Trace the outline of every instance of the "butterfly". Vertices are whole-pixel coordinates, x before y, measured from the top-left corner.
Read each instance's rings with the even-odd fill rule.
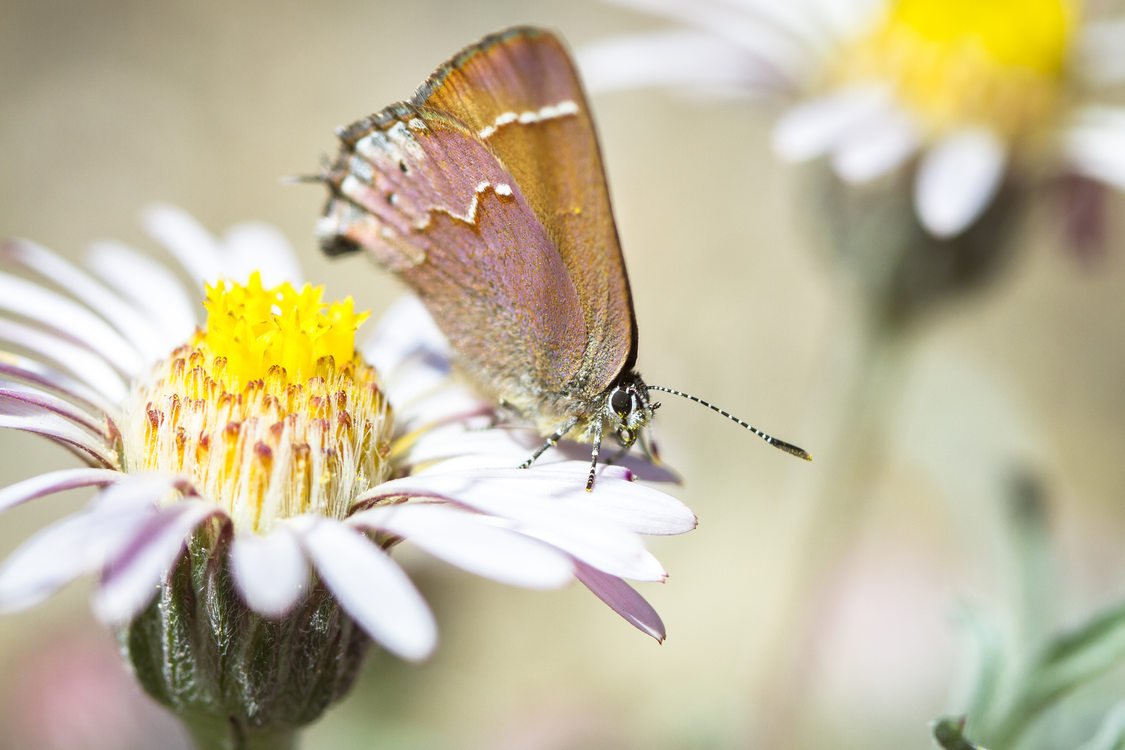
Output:
[[[563,437],[592,444],[587,490],[592,489],[603,437],[613,435],[625,450],[634,444],[659,405],[648,397],[653,389],[691,398],[733,419],[782,450],[807,459],[806,451],[761,432],[713,405],[673,389],[647,385],[635,370],[638,337],[631,293],[611,206],[596,134],[578,75],[564,45],[550,31],[518,26],[486,37],[453,56],[423,83],[413,97],[339,130],[340,154],[320,178],[331,192],[317,230],[320,246],[329,256],[362,251],[401,278],[420,298],[450,343],[462,369],[483,392],[523,417],[547,439],[522,466],[526,467]]]

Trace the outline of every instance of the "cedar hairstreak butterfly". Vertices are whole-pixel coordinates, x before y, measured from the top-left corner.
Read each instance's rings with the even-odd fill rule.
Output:
[[[520,27],[493,34],[460,52],[434,72],[407,103],[396,103],[337,132],[342,145],[338,159],[319,178],[332,192],[317,230],[321,248],[330,256],[362,250],[396,274],[417,293],[451,344],[463,370],[487,394],[533,423],[547,440],[524,464],[525,468],[563,437],[593,444],[588,490],[592,488],[602,437],[611,432],[625,449],[637,441],[659,404],[649,400],[650,390],[687,397],[728,417],[783,451],[808,459],[806,451],[768,435],[711,404],[670,388],[646,385],[634,369],[637,353],[637,325],[594,128],[576,70],[563,44],[547,30]]]

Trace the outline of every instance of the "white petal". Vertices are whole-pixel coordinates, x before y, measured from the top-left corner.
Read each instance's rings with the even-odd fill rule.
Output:
[[[909,114],[901,111],[891,111],[884,116],[851,134],[838,145],[833,155],[833,165],[837,174],[845,181],[855,184],[867,182],[890,172],[898,167],[916,151],[920,141],[918,131]]]
[[[964,231],[985,209],[1002,182],[1006,161],[1005,145],[989,131],[974,128],[961,130],[947,136],[926,152],[918,168],[915,185],[915,204],[920,220],[930,233],[940,238],[952,237]]]
[[[1101,107],[1089,107],[1081,112],[1074,126],[1069,129],[1064,138],[1063,148],[1072,168],[1080,174],[1109,184],[1121,190],[1125,190],[1125,108]]]
[[[231,227],[224,235],[221,242],[221,259],[224,276],[240,283],[246,282],[253,271],[260,271],[263,285],[269,287],[288,282],[298,287],[304,278],[291,246],[278,229],[271,225],[257,222],[245,222]]]
[[[58,371],[41,363],[23,356],[0,350],[0,376],[7,378],[40,386],[47,390],[59,393],[70,399],[90,407],[94,410],[108,415],[115,414],[119,411],[116,405],[107,401],[103,396],[89,387]]]
[[[714,43],[731,45],[743,53],[742,67],[747,67],[747,58],[751,59],[754,66],[773,71],[780,80],[791,80],[807,75],[808,67],[812,63],[810,42],[814,41],[805,33],[810,27],[809,18],[798,12],[790,12],[784,3],[772,2],[743,2],[741,8],[725,2],[707,2],[703,0],[687,3],[677,0],[615,0],[621,4],[634,6],[642,10],[660,13],[688,25],[700,28]],[[684,55],[676,56],[685,65],[691,64]]]
[[[419,662],[431,654],[437,642],[436,624],[427,605],[403,571],[380,549],[360,533],[342,524],[326,520],[315,520],[302,530],[301,538],[309,557],[326,586],[331,590],[343,609],[374,639],[390,651],[405,659]]]
[[[554,465],[559,470],[531,469],[500,469],[428,473],[396,480],[381,485],[368,495],[373,497],[418,496],[440,497],[515,522],[519,531],[560,548],[576,558],[613,575],[639,580],[663,580],[666,574],[656,559],[645,550],[639,537],[621,526],[594,515],[576,501],[584,499],[587,465],[581,462]],[[636,487],[633,483],[603,473],[596,482],[595,492],[607,499],[618,493],[631,493]]]
[[[154,205],[145,210],[142,219],[148,233],[161,243],[179,262],[202,290],[204,281],[213,282],[221,276],[222,266],[218,243],[213,236],[190,215],[178,208],[166,205]]]
[[[56,415],[87,431],[100,438],[107,449],[112,449],[112,439],[107,429],[106,417],[83,409],[70,402],[34,387],[13,383],[8,385],[0,380],[0,413],[4,413],[4,402],[8,400],[23,402],[31,411],[25,413],[34,414],[35,410]]]
[[[396,406],[395,427],[401,433],[409,432],[419,428],[447,422],[460,421],[484,414],[491,414],[494,410],[493,406],[486,404],[477,396],[464,388],[454,387],[445,387],[422,398],[408,400],[399,389],[387,386],[386,393],[390,402]]]
[[[593,593],[631,624],[660,642],[665,639],[666,633],[663,622],[655,610],[645,599],[621,579],[590,568],[580,565],[577,572],[577,578]]]
[[[129,375],[138,374],[144,362],[136,349],[102,319],[70,299],[20,278],[0,272],[0,308],[43,324],[80,345],[100,355],[122,372]]]
[[[514,468],[522,464],[544,440],[527,430],[498,428],[473,429],[461,422],[429,429],[422,433],[407,452],[406,461],[413,466],[434,461],[443,461],[438,470],[452,468],[446,461],[470,458],[475,459],[471,465],[480,468],[486,466],[493,468]],[[551,458],[545,454],[540,460]]]
[[[119,472],[107,469],[97,469],[82,468],[55,471],[33,477],[0,489],[0,512],[40,497],[72,489],[90,486],[102,486],[114,483],[122,479],[123,475]]]
[[[113,468],[116,460],[111,448],[103,440],[95,437],[69,420],[30,404],[23,400],[0,393],[0,428],[13,429],[37,434],[53,440],[68,448],[92,465],[100,464],[103,468]]]
[[[889,94],[883,86],[866,85],[846,88],[804,102],[793,107],[780,118],[773,129],[773,147],[781,158],[794,161],[804,161],[824,155],[839,145],[844,139],[879,115],[886,112],[890,102]]]
[[[419,360],[427,363],[443,377],[449,374],[449,345],[419,299],[413,295],[405,295],[397,300],[381,318],[374,332],[366,339],[361,347],[365,360],[378,370],[384,379],[393,379],[398,368],[409,360]]]
[[[105,623],[120,623],[128,621],[141,612],[158,592],[161,581],[183,552],[187,540],[198,525],[219,511],[215,505],[196,500],[186,500],[153,514],[123,549],[117,550],[108,561],[101,584],[93,597],[93,609],[96,616]]]
[[[171,474],[156,472],[124,475],[121,479],[95,497],[90,506],[91,512],[99,514],[109,514],[141,510],[153,511],[157,503],[166,498],[172,493],[189,494],[193,492],[186,479]]]
[[[67,517],[34,535],[7,558],[0,569],[0,612],[12,612],[33,606],[76,577],[98,570],[112,552],[126,546],[152,514],[151,509],[126,509],[110,513],[85,512]]]
[[[786,87],[787,82],[774,67],[767,66],[751,52],[726,40],[707,33],[689,30],[670,31],[617,36],[582,48],[579,52],[577,61],[587,90],[594,93],[651,86],[703,86],[731,90],[750,95],[764,95]]]
[[[502,527],[492,518],[459,510],[444,504],[430,503],[418,504],[404,503],[362,511],[350,517],[347,523],[363,528],[381,529],[402,537],[434,556],[478,575],[511,585],[543,589],[561,587],[573,579],[574,567],[570,557],[543,543]]]
[[[888,3],[884,0],[813,0],[802,4],[805,24],[813,23],[823,26],[826,34],[837,43],[859,35],[868,33],[887,11]],[[777,0],[765,0],[772,3]]]
[[[88,263],[96,275],[131,300],[153,320],[158,322],[164,337],[165,348],[169,350],[189,337],[197,324],[202,307],[197,300],[188,297],[183,285],[168,267],[121,243],[110,241],[92,243],[88,255]]]
[[[689,532],[697,526],[697,516],[679,500],[661,491],[636,483],[619,481],[614,482],[600,475],[592,492],[584,492],[572,499],[571,506],[603,521],[617,524],[636,533],[650,535],[671,535]],[[604,478],[608,486],[608,490],[602,493]],[[571,473],[567,480],[572,481],[575,476]]]
[[[0,245],[10,262],[17,263],[35,271],[67,291],[69,295],[83,303],[106,320],[129,341],[136,350],[151,356],[162,354],[162,338],[140,311],[129,305],[82,270],[38,244],[25,240],[11,240]]]
[[[0,318],[0,339],[13,343],[67,369],[107,399],[115,403],[124,402],[128,392],[125,382],[117,372],[101,357],[85,349],[47,332]]]
[[[1107,86],[1125,81],[1125,47],[1121,44],[1125,36],[1125,18],[1115,18],[1098,21],[1090,21],[1084,24],[1080,34],[1077,53],[1080,63],[1079,69],[1089,81],[1095,85]]]
[[[307,593],[309,584],[309,568],[304,552],[291,531],[283,525],[266,535],[246,533],[235,535],[231,551],[231,567],[235,582],[249,607],[255,611],[270,617],[278,617],[285,614]]]

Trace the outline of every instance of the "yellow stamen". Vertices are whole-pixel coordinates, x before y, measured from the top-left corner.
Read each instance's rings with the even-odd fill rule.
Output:
[[[387,478],[391,417],[385,399],[376,384],[376,373],[355,354],[353,334],[368,313],[355,314],[351,298],[327,306],[322,301],[323,288],[306,286],[298,292],[289,283],[266,290],[256,272],[245,286],[223,282],[207,288],[208,325],[134,386],[124,438],[128,471],[153,470],[187,473],[204,495],[225,507],[239,530],[267,531],[280,519],[311,511],[338,519],[349,513],[355,495]]]
[[[985,126],[1008,138],[1019,138],[1049,126],[1060,104],[1064,79],[1080,9],[1074,0],[898,0],[892,4],[882,24],[844,53],[838,75],[843,82],[889,82],[915,115],[929,136],[939,136],[955,127]]]

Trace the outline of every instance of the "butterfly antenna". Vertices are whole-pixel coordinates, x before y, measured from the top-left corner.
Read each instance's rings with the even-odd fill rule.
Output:
[[[287,176],[282,178],[282,184],[286,185],[303,184],[317,184],[326,183],[330,180],[323,174],[315,175],[295,175]]]
[[[735,422],[763,439],[769,444],[780,450],[808,461],[812,460],[810,454],[800,447],[776,438],[756,428],[745,421],[731,414],[718,406],[694,396],[677,390],[661,386],[646,385],[646,389],[659,391],[679,396],[695,402],[706,407]]]

